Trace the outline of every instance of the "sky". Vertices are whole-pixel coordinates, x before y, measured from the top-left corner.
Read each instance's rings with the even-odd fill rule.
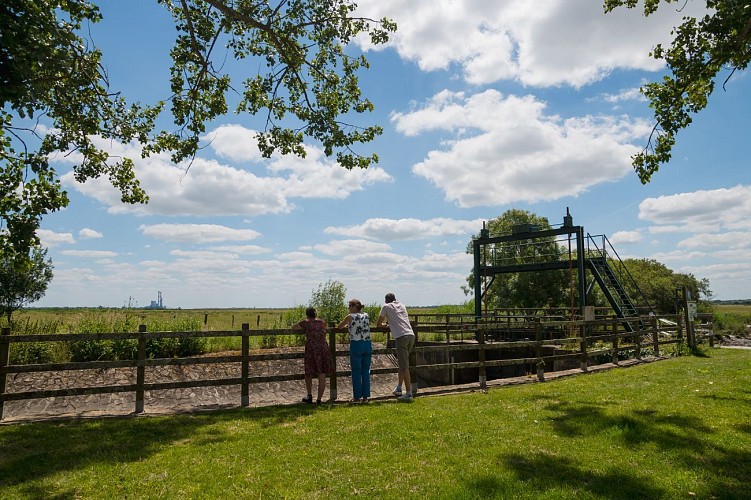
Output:
[[[54,266],[54,277],[44,298],[34,306],[55,307],[149,305],[161,291],[166,308],[290,307],[307,304],[313,291],[331,279],[345,284],[347,297],[380,304],[386,291],[411,306],[457,304],[471,299],[461,290],[473,266],[466,248],[485,222],[513,208],[530,211],[560,226],[567,209],[588,234],[606,236],[622,258],[654,258],[675,271],[708,279],[715,299],[751,298],[751,180],[748,173],[751,78],[747,71],[735,73],[723,88],[720,82],[706,109],[695,115],[691,127],[679,133],[672,159],[643,186],[631,167],[631,156],[644,147],[654,120],[638,87],[665,75],[665,66],[648,55],[656,43],[669,43],[671,30],[685,14],[698,14],[704,2],[689,1],[680,13],[672,5],[645,19],[639,10],[622,9],[606,15],[599,0],[506,0],[500,3],[477,0],[359,0],[360,13],[374,18],[391,17],[399,27],[388,46],[375,48],[363,41],[348,52],[364,51],[371,68],[360,74],[360,87],[376,108],[359,123],[381,125],[385,132],[373,142],[357,147],[359,154],[377,153],[381,161],[367,170],[348,171],[323,155],[318,143],[306,143],[307,157],[261,157],[252,136],[263,124],[259,117],[231,113],[208,126],[201,150],[188,170],[159,154],[143,160],[136,145],[99,141],[112,154],[133,157],[138,178],[150,197],[149,205],[124,205],[107,181],[75,182],[71,170],[76,155],[60,155],[53,160],[71,200],[68,208],[45,217],[39,233]],[[98,1],[105,19],[87,30],[102,50],[111,85],[130,100],[151,103],[169,97],[169,52],[175,33],[169,14],[153,0]],[[239,73],[258,67],[248,62],[231,67]]]

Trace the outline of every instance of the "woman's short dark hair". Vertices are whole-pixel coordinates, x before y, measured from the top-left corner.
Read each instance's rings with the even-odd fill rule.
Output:
[[[352,306],[356,308],[359,313],[362,310],[363,306],[360,300],[355,298],[356,299],[351,299],[348,303],[349,306]]]
[[[310,319],[315,319],[317,315],[316,309],[313,307],[308,307],[306,310],[306,317]]]

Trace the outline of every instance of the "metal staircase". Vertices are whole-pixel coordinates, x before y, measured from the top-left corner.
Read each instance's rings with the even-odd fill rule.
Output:
[[[639,318],[641,312],[652,310],[643,294],[609,241],[604,235],[592,236],[587,233],[587,256],[585,263],[595,280],[587,288],[588,294],[596,281],[609,303],[618,317],[626,320]],[[629,332],[634,332],[636,323],[639,330],[645,330],[646,326],[640,318],[637,322],[631,321],[623,321],[624,328]],[[635,303],[623,287],[624,282],[629,282],[637,292],[637,297],[642,299],[641,303]],[[601,238],[601,246],[597,245],[595,238]]]

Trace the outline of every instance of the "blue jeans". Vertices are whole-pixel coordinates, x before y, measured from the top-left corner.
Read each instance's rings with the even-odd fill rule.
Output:
[[[372,350],[372,344],[370,340],[362,341],[350,341],[350,360],[352,375],[352,379],[353,395],[354,399],[370,398],[370,373]]]

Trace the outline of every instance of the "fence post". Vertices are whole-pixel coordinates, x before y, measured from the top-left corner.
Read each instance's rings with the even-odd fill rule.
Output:
[[[485,349],[485,344],[484,339],[480,339],[479,346],[478,358],[479,366],[479,376],[478,376],[480,388],[483,390],[487,390],[487,379],[485,363],[486,354]]]
[[[679,315],[677,318],[677,343],[678,347],[681,347],[683,343],[683,321],[682,316]],[[680,348],[679,351],[680,353]]]
[[[241,339],[242,347],[242,358],[241,375],[242,379],[241,392],[241,406],[245,407],[249,406],[249,385],[248,381],[249,373],[249,323],[242,323],[242,335]]]
[[[613,321],[612,326],[613,334],[611,360],[613,364],[618,364],[618,345],[619,341],[618,334],[618,323],[617,319]]]
[[[581,371],[586,372],[588,371],[588,360],[586,344],[586,326],[583,321],[580,325],[580,351],[581,355],[580,366]]]
[[[416,358],[416,352],[415,348],[417,347],[419,340],[418,325],[419,317],[415,317],[411,324],[415,338],[413,348],[409,355],[409,368],[411,384],[410,390],[413,395],[417,394],[418,388],[417,374],[416,367],[417,363]]]
[[[641,360],[641,344],[643,332],[639,329],[639,334],[634,337],[636,341],[636,351],[635,355],[637,360]],[[637,327],[639,327],[643,324],[641,320],[637,321]]]
[[[137,362],[136,385],[136,390],[135,413],[142,413],[144,410],[144,391],[143,387],[145,382],[145,367],[146,351],[145,346],[146,340],[144,334],[147,329],[146,325],[140,324],[138,332]]]
[[[537,364],[537,377],[540,382],[545,382],[544,371],[545,363],[542,357],[542,325],[538,320],[535,324],[535,339],[536,343],[535,348],[535,355],[537,359],[536,366]]]
[[[660,357],[659,346],[659,338],[658,321],[656,316],[651,317],[651,324],[653,332],[653,341],[654,357]]]
[[[336,334],[333,330],[329,330],[329,345],[331,356],[333,361],[334,369],[333,373],[330,376],[330,401],[336,401],[337,397],[337,377],[336,370],[337,366],[336,343]]]
[[[6,375],[5,370],[9,364],[9,338],[11,329],[8,327],[4,327],[0,333],[0,420],[3,418],[4,405],[4,401],[1,397],[5,395],[6,389]]]

